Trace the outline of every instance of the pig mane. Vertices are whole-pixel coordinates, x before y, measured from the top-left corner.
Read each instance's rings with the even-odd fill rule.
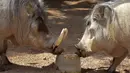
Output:
[[[23,44],[24,42],[24,40],[26,40],[28,36],[28,35],[30,32],[30,24],[27,23],[27,24],[22,21],[21,20],[20,12],[22,8],[22,6],[26,5],[27,3],[33,1],[34,3],[38,3],[38,0],[10,0],[9,6],[10,12],[9,11],[10,16],[10,18],[9,16],[10,21],[14,21],[9,23],[12,24],[13,24],[14,27],[13,27],[15,31],[16,32],[13,32],[16,39],[19,43]],[[45,4],[44,6],[46,7]]]
[[[116,12],[115,11],[113,7],[112,8],[113,2],[104,2],[106,3],[101,3],[96,5],[93,10],[96,10],[97,8],[102,7],[109,8],[111,11],[110,18],[107,19],[107,23],[106,26],[107,24],[108,35],[108,39],[110,39],[114,41],[116,41],[115,37],[116,39],[115,26],[117,22],[118,24]],[[91,11],[93,12],[95,11]],[[93,14],[94,13],[92,13],[92,14]],[[115,24],[115,22],[116,22],[116,23]]]
[[[23,24],[21,21],[20,10],[21,12],[21,7],[26,4],[29,0],[11,0],[10,2],[10,6],[11,12],[10,10],[10,15],[13,15],[9,18],[14,21],[11,23],[15,26],[14,30],[15,29],[14,35],[17,41],[21,44],[25,43],[23,42],[28,35],[29,33],[30,27],[29,23],[27,26],[27,24]],[[31,1],[32,0],[30,0],[30,1]]]

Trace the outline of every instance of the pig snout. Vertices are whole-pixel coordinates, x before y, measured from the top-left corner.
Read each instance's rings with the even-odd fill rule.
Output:
[[[75,47],[77,50],[76,54],[81,57],[86,57],[87,56],[85,48],[84,49],[83,44],[79,43],[75,45]]]
[[[63,49],[59,48],[58,47],[58,46],[53,45],[55,44],[56,38],[47,36],[47,39],[45,43],[44,44],[44,48],[46,48],[46,50],[54,54],[59,54],[63,52]]]
[[[64,50],[62,48],[58,48],[59,46],[63,41],[66,37],[68,33],[68,29],[67,28],[63,28],[63,30],[62,30],[60,35],[58,36],[60,37],[55,38],[49,35],[46,36],[44,40],[44,42],[41,40],[40,43],[42,43],[42,42],[45,44],[43,46],[47,52],[50,52],[57,55],[62,53]]]

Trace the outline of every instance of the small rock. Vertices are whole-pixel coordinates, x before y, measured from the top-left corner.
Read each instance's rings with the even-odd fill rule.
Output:
[[[81,69],[80,58],[77,54],[71,53],[63,53],[59,55],[58,55],[56,59],[56,64],[58,68],[61,72],[62,73],[81,73]]]

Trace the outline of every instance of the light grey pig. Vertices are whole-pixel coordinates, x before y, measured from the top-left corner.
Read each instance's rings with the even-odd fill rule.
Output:
[[[113,2],[107,2],[99,4],[98,4],[93,8],[92,13],[88,16],[86,18],[86,28],[83,36],[79,43],[76,46],[79,51],[80,51],[80,55],[86,57],[84,56],[88,56],[96,52],[98,52],[103,51],[107,53],[113,57],[113,61],[111,66],[109,67],[108,71],[109,73],[113,73],[116,69],[116,68],[128,54],[129,52],[130,54],[130,0],[116,0]]]

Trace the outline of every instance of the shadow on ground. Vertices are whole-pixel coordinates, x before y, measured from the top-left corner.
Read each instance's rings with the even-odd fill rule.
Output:
[[[5,67],[6,71],[1,71],[0,73],[8,73],[6,72],[11,73],[18,73],[16,72],[21,73],[60,73],[60,72],[58,69],[57,71],[55,67],[54,69],[54,64],[52,64],[48,66],[44,66],[41,68],[34,67],[30,66],[26,66],[14,64],[10,65]],[[82,68],[81,71],[81,73],[107,73],[107,71],[103,69],[98,70],[94,69],[86,69]],[[120,72],[116,72],[114,73],[118,73]]]
[[[39,68],[30,66],[26,66],[14,64],[10,65],[4,67],[5,69],[5,71],[1,71],[0,73],[59,73],[59,71],[54,69],[55,68],[51,68],[51,65],[47,66],[42,67],[44,68]]]
[[[8,70],[8,73],[18,73],[16,72],[21,73],[60,73],[60,71],[58,70],[56,70],[56,68],[54,64],[55,63],[52,64],[48,66],[44,66],[41,68],[34,67],[30,66],[26,66],[14,64],[7,66],[5,66],[6,71],[1,71],[0,73],[7,73]],[[107,73],[107,71],[103,69],[99,70],[93,69],[86,69],[82,68],[81,71],[81,73]],[[117,73],[119,72],[114,72]]]
[[[107,73],[107,70],[101,69],[102,70],[90,69],[82,69],[81,73]],[[114,73],[118,73],[120,72],[116,72]]]

